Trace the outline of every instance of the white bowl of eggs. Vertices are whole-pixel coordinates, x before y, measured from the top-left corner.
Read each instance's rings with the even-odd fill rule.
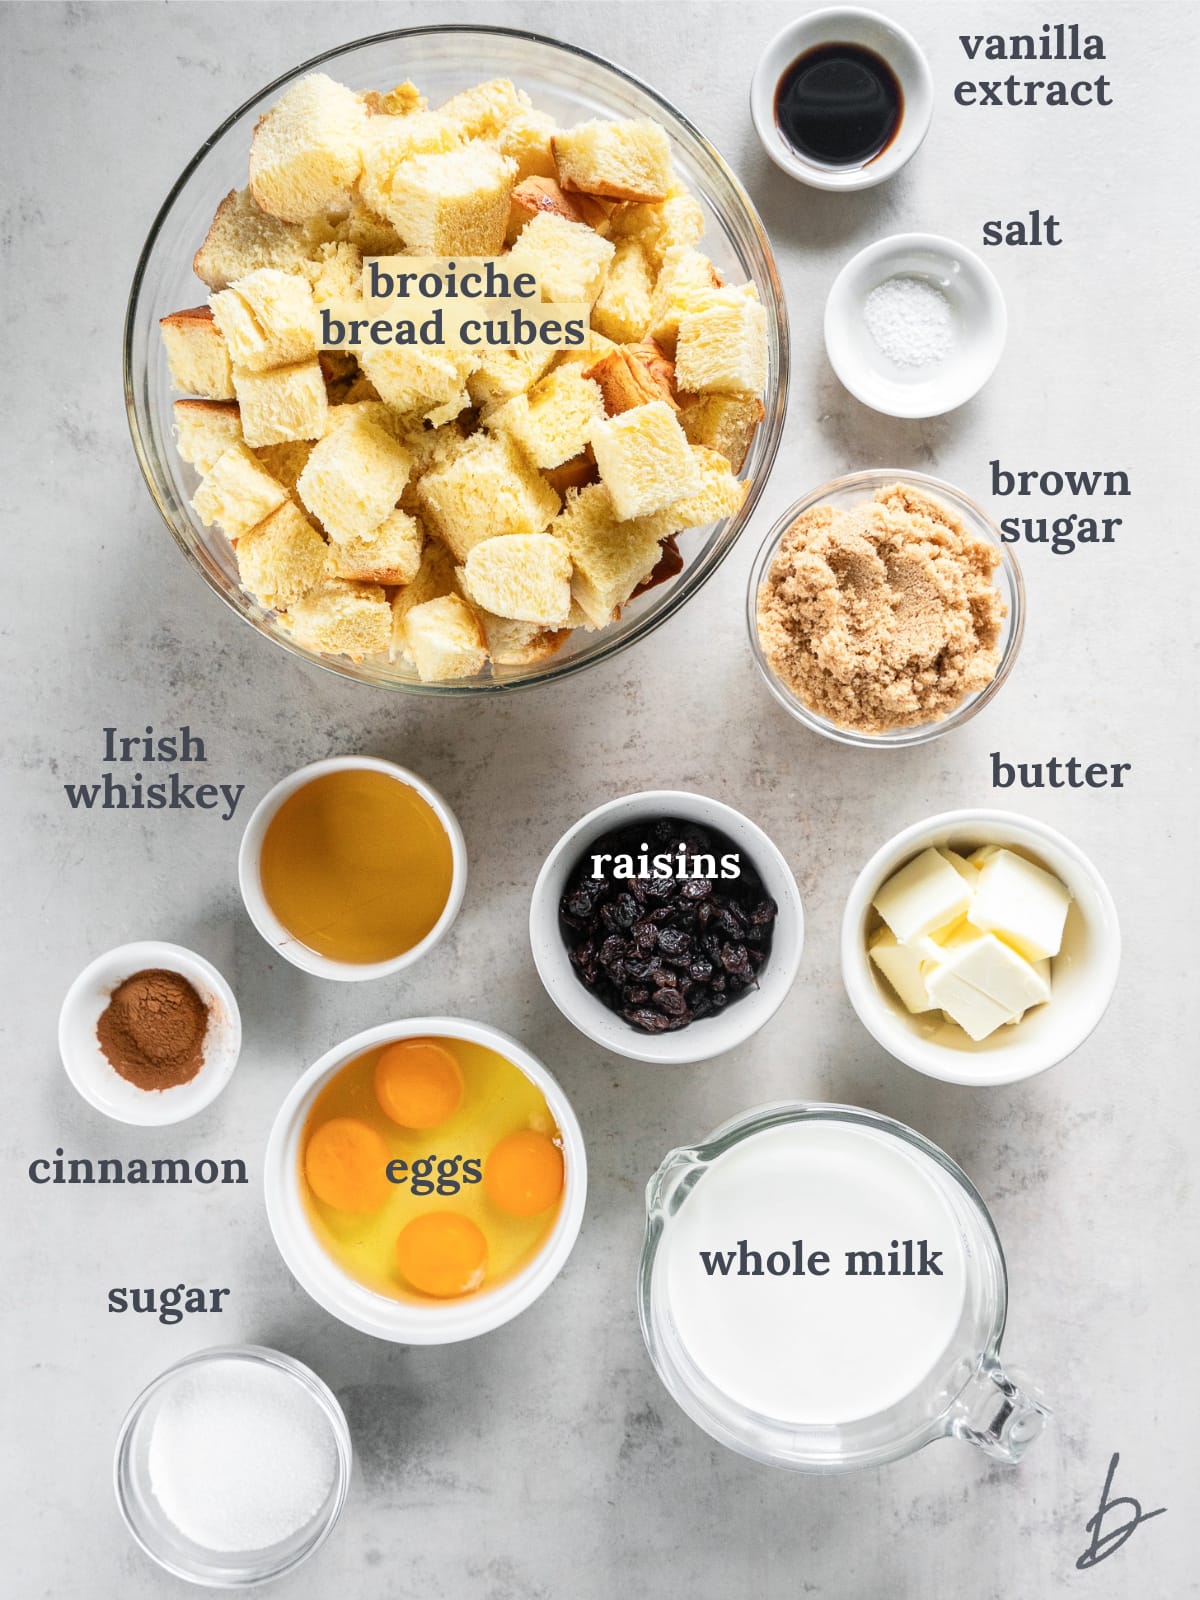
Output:
[[[540,1296],[563,1268],[579,1232],[586,1198],[586,1157],[580,1127],[566,1096],[546,1067],[516,1040],[487,1025],[458,1018],[426,1017],[378,1025],[337,1044],[306,1071],[284,1101],[269,1136],[265,1164],[265,1194],[269,1225],[285,1263],[308,1294],[341,1322],[376,1337],[404,1344],[447,1344],[481,1335],[511,1320]]]

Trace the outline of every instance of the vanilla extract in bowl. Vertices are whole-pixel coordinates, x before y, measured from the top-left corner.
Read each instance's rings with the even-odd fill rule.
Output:
[[[848,168],[867,165],[885,151],[897,135],[903,118],[904,98],[899,79],[887,61],[874,51],[859,44],[829,43],[810,48],[792,62],[779,79],[775,96],[775,121],[788,144],[804,159],[831,167]]]

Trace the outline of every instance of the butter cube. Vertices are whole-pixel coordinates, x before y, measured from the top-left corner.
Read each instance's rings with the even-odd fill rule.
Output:
[[[978,883],[968,914],[971,923],[982,930],[996,934],[1030,962],[1058,954],[1072,894],[1055,876],[1007,849],[1001,849],[983,860]]]
[[[1049,995],[1051,980],[1051,961],[1047,958],[1030,964],[1041,978],[1047,987],[1047,1000]],[[1009,1019],[1007,1026],[1013,1026],[1022,1021],[1027,1012],[1023,1012]]]
[[[946,959],[947,952],[969,942],[980,940],[984,936],[979,929],[975,928],[964,914],[951,923],[917,939],[914,946],[924,962],[935,962],[940,963]]]
[[[881,887],[873,901],[874,906],[901,944],[908,944],[954,921],[969,909],[972,897],[969,886],[951,864],[934,848],[930,847],[904,866]]]
[[[1012,1019],[1012,1013],[980,990],[965,982],[949,967],[941,966],[930,975],[926,984],[932,1004],[941,1009],[975,1041],[980,1041]]]
[[[938,847],[938,852],[960,875],[972,891],[976,888],[979,874],[979,866],[969,859],[946,847]]]
[[[1033,965],[991,933],[963,944],[947,953],[938,971],[948,972],[985,994],[1011,1016],[1049,999],[1049,986]]]
[[[890,929],[882,928],[873,936],[869,949],[870,957],[910,1013],[917,1014],[933,1009],[933,1002],[929,999],[920,954],[913,948],[899,944]]]

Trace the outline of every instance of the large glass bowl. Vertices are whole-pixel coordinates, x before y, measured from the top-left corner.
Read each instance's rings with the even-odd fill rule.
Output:
[[[717,152],[683,116],[646,84],[582,49],[514,30],[473,26],[444,26],[395,31],[363,39],[313,58],[274,82],[232,114],[202,146],[173,187],[151,228],[134,276],[125,325],[123,376],[133,442],[144,476],[164,519],[184,553],[215,591],[264,636],[326,669],[382,688],[459,695],[521,687],[564,677],[610,657],[644,636],[677,611],[717,569],[748,520],[772,466],[782,431],[787,392],[788,334],[783,292],[764,227],[743,188]],[[597,116],[654,118],[668,130],[675,167],[703,208],[707,227],[702,246],[729,281],[753,280],[768,316],[768,378],[763,398],[766,411],[743,470],[751,485],[738,515],[678,538],[685,563],[680,575],[628,603],[617,623],[596,634],[577,630],[554,657],[539,666],[490,668],[478,678],[423,684],[404,663],[321,656],[298,645],[272,614],[239,587],[234,553],[222,534],[203,526],[189,504],[199,479],[174,448],[171,382],[157,324],[163,315],[202,302],[208,293],[190,266],[219,202],[231,189],[245,186],[251,133],[258,118],[294,82],[319,69],[358,90],[387,88],[410,77],[433,104],[488,77],[507,76],[564,125]]]

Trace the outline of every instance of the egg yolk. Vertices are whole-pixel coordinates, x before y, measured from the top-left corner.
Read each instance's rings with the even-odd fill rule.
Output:
[[[495,1146],[486,1160],[484,1168],[484,1184],[488,1196],[500,1209],[513,1216],[530,1217],[546,1210],[558,1199],[563,1187],[564,1167],[562,1152],[548,1136],[532,1130],[523,1130],[507,1136]]]
[[[311,1135],[305,1151],[304,1168],[308,1185],[319,1200],[336,1209],[358,1213],[373,1213],[382,1206],[390,1193],[385,1171],[389,1158],[387,1147],[381,1135],[367,1124],[354,1118],[338,1117],[325,1122]]]
[[[468,1218],[452,1211],[427,1212],[406,1225],[398,1237],[396,1248],[399,1270],[411,1286],[430,1297],[447,1298],[467,1294],[481,1286],[486,1271],[487,1245],[482,1230]]]
[[[464,1093],[462,1072],[454,1056],[440,1044],[428,1039],[409,1039],[394,1043],[383,1051],[376,1065],[374,1083],[376,1096],[383,1111],[392,1121],[405,1128],[424,1129],[436,1127],[450,1117],[461,1105]]]

